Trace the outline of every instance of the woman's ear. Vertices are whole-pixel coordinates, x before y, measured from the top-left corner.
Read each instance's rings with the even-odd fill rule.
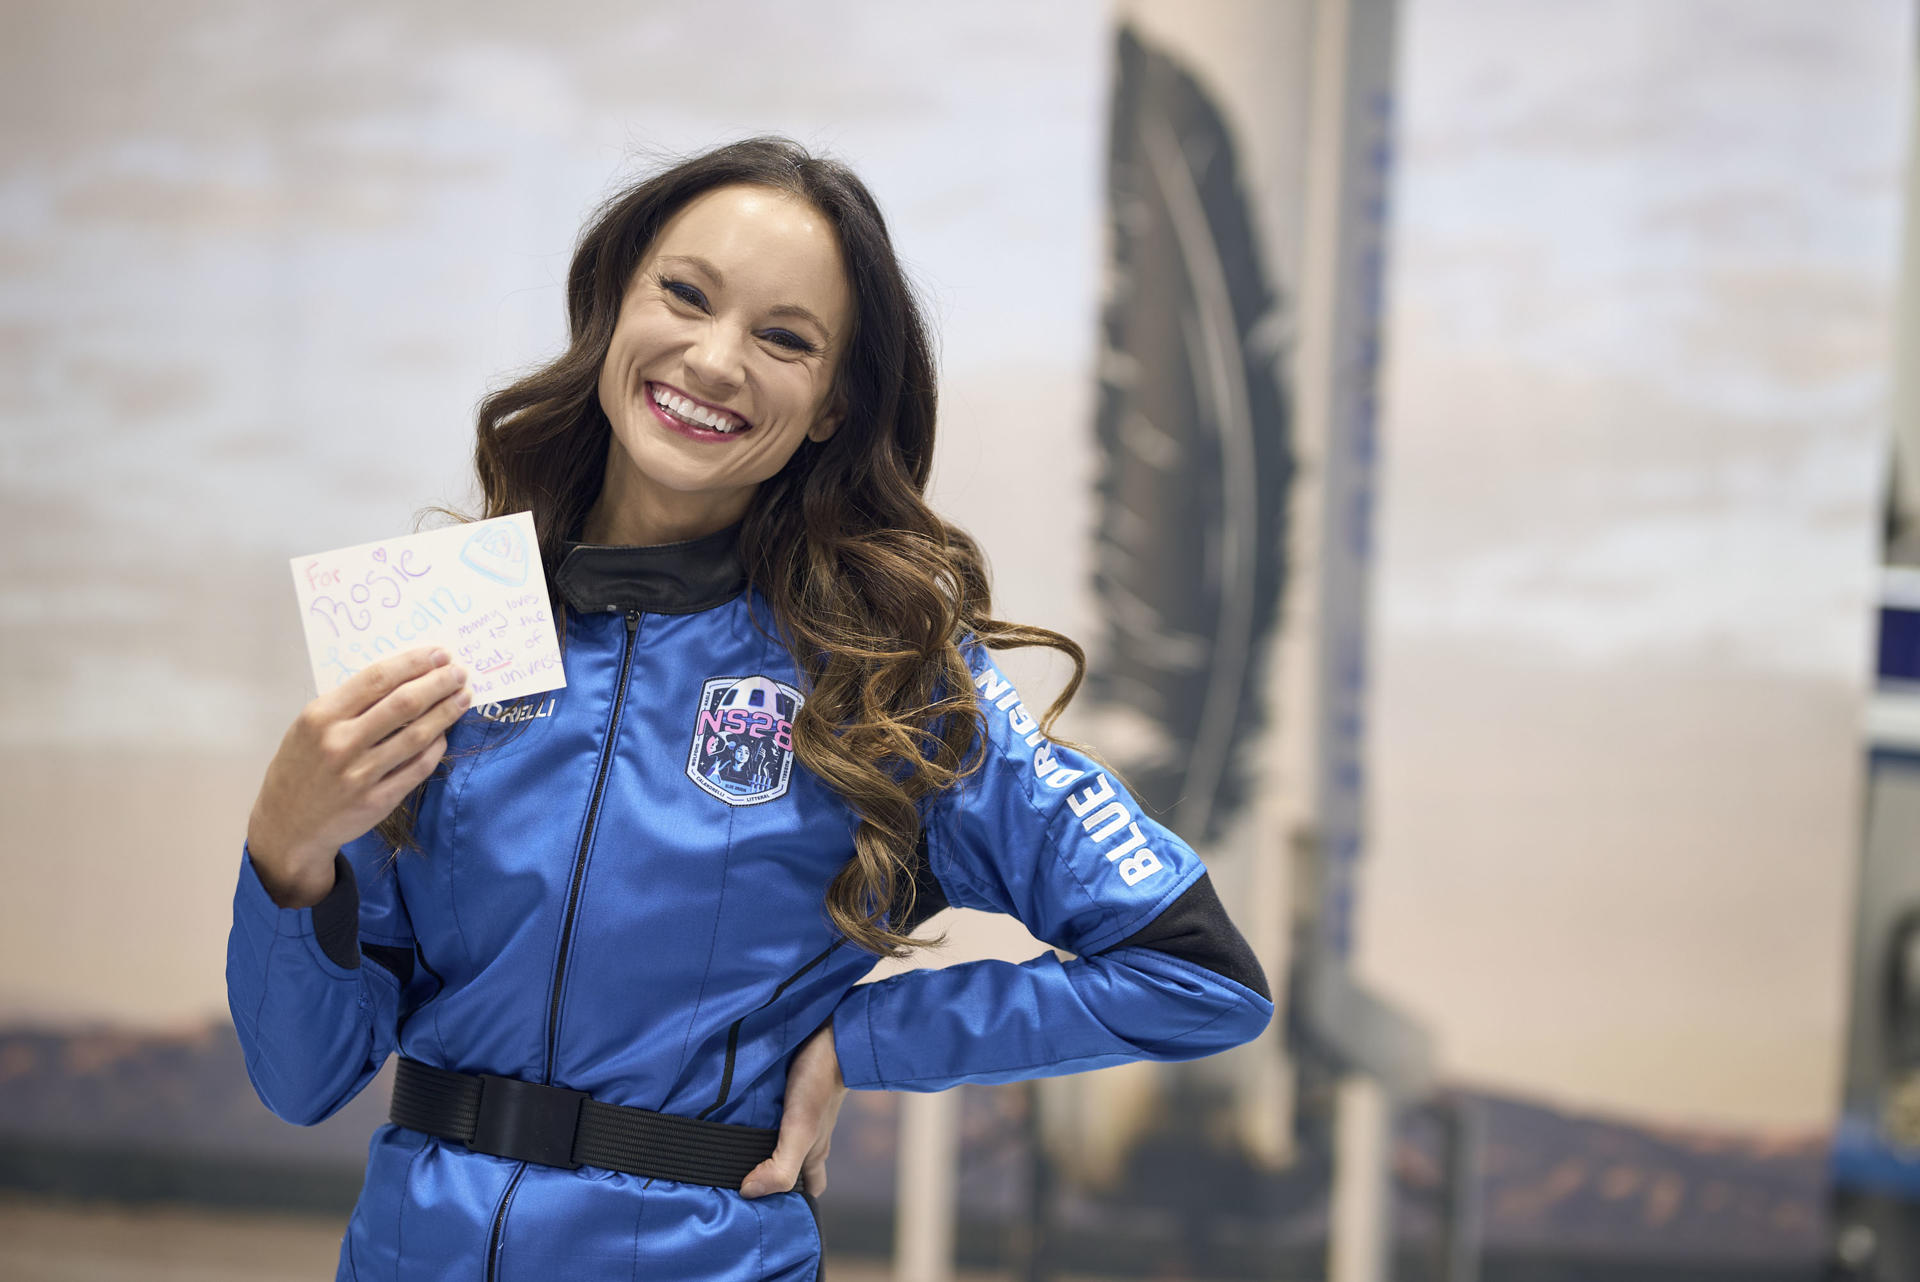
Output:
[[[829,402],[806,433],[807,439],[817,444],[825,442],[837,431],[845,414],[845,398],[837,389]]]

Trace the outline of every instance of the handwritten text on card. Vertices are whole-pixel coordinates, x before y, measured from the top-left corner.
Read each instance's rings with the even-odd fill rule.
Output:
[[[384,655],[424,645],[440,645],[468,672],[476,705],[561,688],[565,683],[530,513],[485,520],[292,559],[291,565],[317,687],[324,693]]]

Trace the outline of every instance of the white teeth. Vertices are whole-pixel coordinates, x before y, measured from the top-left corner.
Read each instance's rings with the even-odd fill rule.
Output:
[[[694,424],[724,433],[739,431],[742,425],[729,418],[657,386],[654,391],[655,402],[677,416]]]

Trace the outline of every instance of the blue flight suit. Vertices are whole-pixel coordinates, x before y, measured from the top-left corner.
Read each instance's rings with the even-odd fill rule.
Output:
[[[855,986],[875,961],[832,928],[823,892],[852,852],[853,811],[793,758],[789,728],[802,686],[760,597],[745,585],[731,531],[657,548],[571,546],[560,567],[566,688],[519,703],[470,709],[449,733],[449,765],[426,788],[415,829],[421,850],[393,856],[372,833],[341,851],[332,893],[308,910],[275,906],[243,853],[226,968],[231,1011],[259,1097],[281,1118],[311,1125],[351,1100],[394,1051],[438,1067],[564,1086],[609,1103],[761,1127],[778,1126],[788,1063],[798,1044],[829,1019],[848,1087],[923,1091],[1211,1054],[1255,1037],[1274,1010],[1261,969],[1221,908],[1200,860],[1090,759],[1050,743],[983,649],[968,652],[989,734],[980,771],[924,805],[914,924],[946,904],[1013,914],[1036,936],[1077,956],[966,963]],[[339,1279],[504,1282],[646,1278],[653,1282],[814,1278],[822,1251],[812,1207],[798,1191],[749,1200],[734,1190],[502,1159],[390,1124],[374,1132],[363,1189],[342,1243]]]

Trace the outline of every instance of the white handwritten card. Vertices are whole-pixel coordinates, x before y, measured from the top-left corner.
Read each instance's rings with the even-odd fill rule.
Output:
[[[530,512],[484,520],[292,559],[291,565],[317,688],[323,694],[382,656],[424,645],[440,645],[468,672],[475,705],[558,689],[565,684],[540,556]]]

